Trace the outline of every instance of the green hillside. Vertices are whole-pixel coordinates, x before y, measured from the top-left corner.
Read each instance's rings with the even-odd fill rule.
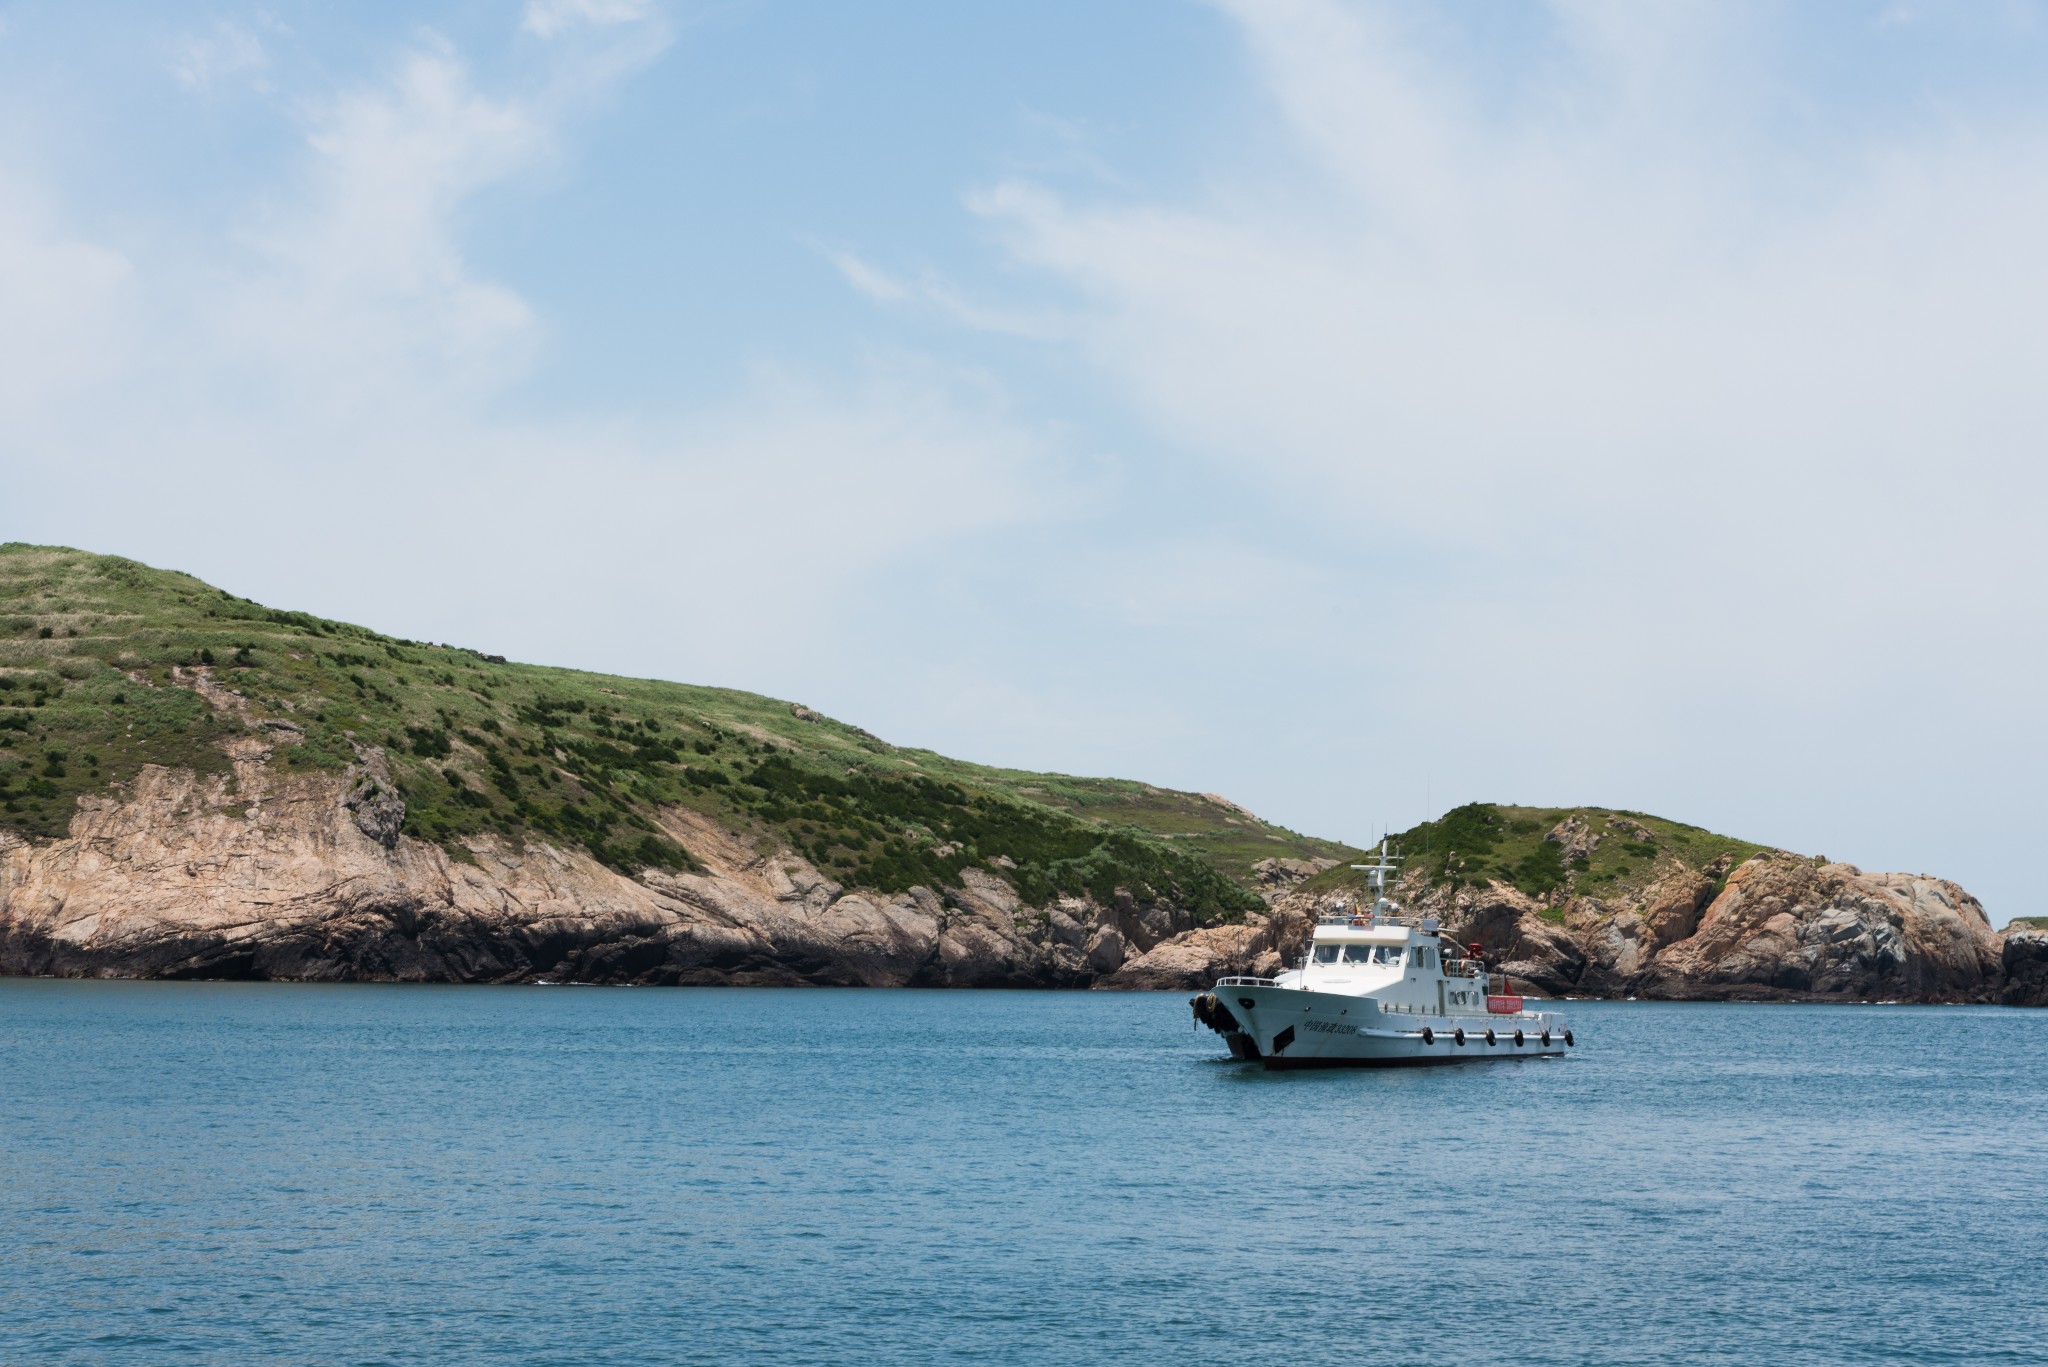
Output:
[[[230,767],[221,742],[254,726],[273,735],[289,768],[341,771],[367,746],[383,746],[406,805],[405,832],[468,858],[463,838],[487,833],[580,846],[621,872],[697,866],[695,854],[659,829],[661,809],[690,808],[754,838],[764,850],[786,841],[841,884],[884,892],[954,885],[969,865],[998,868],[1028,900],[1129,889],[1140,901],[1169,899],[1210,920],[1255,908],[1250,866],[1263,858],[1353,857],[1354,850],[1273,827],[1215,800],[1130,782],[986,768],[895,745],[797,705],[735,691],[511,663],[468,649],[395,639],[362,627],[265,607],[181,574],[87,552],[10,543],[0,547],[0,825],[37,838],[63,834],[78,797],[130,778],[149,763],[221,773]]]
[[[1675,862],[1693,868],[1732,867],[1769,848],[1644,813],[1589,807],[1541,808],[1473,802],[1392,837],[1410,883],[1452,890],[1501,880],[1539,900],[1552,899],[1567,889],[1591,896],[1612,897],[1644,887]],[[1347,867],[1331,869],[1308,885],[1312,889],[1362,887],[1361,876]],[[1548,835],[1576,819],[1589,837],[1575,858],[1567,849],[1569,839],[1550,840]]]

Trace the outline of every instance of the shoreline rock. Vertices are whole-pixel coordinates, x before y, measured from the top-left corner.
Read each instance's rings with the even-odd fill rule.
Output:
[[[794,851],[755,852],[730,832],[687,812],[668,813],[669,833],[704,858],[703,874],[646,870],[636,880],[600,865],[584,851],[472,841],[465,859],[397,832],[403,809],[372,754],[343,774],[280,774],[255,749],[238,755],[235,774],[208,776],[151,766],[123,791],[82,802],[65,839],[0,843],[0,971],[11,975],[473,982],[564,980],[658,984],[1082,987],[1193,924],[1175,908],[1066,898],[1050,908],[1024,907],[1008,882],[970,868],[958,888],[886,895],[841,889]]]
[[[668,812],[667,833],[702,857],[704,872],[616,873],[581,851],[480,840],[452,853],[401,834],[405,808],[373,747],[343,774],[278,771],[258,736],[236,739],[232,775],[150,767],[115,793],[81,800],[66,838],[37,842],[0,834],[0,974],[47,976],[474,982],[1205,989],[1226,973],[1268,976],[1303,953],[1316,914],[1355,894],[1303,890],[1325,861],[1271,861],[1259,871],[1270,905],[1237,923],[1201,926],[1172,906],[1072,898],[1033,908],[998,874],[968,869],[960,887],[886,895],[842,888],[788,848],[762,852],[702,816]],[[1565,891],[1542,902],[1506,884],[1396,890],[1406,904],[1438,915],[1455,940],[1481,945],[1497,968],[1549,995],[1679,1000],[1910,1001],[2048,1005],[2048,930],[2019,923],[1995,933],[1977,900],[1947,879],[1860,871],[1770,851],[1732,869],[1671,864],[1638,892],[1602,898]]]
[[[1494,967],[1555,997],[1836,1002],[1996,1003],[2048,1007],[2048,930],[2020,926],[1994,933],[1980,903],[1951,881],[1919,875],[1871,874],[1846,864],[1822,863],[1770,851],[1727,871],[1674,864],[1639,893],[1615,900],[1568,894],[1546,904],[1500,881],[1452,892],[1411,886],[1398,890],[1405,905],[1440,916],[1446,936],[1482,947]],[[1158,946],[1099,986],[1205,988],[1217,977],[1233,971],[1265,976],[1302,953],[1314,918],[1355,893],[1287,894],[1235,941],[1214,931],[1195,931]]]

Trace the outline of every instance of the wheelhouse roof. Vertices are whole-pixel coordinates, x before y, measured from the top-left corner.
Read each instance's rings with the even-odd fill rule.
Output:
[[[1402,944],[1413,938],[1434,941],[1437,937],[1403,927],[1380,924],[1368,927],[1339,924],[1320,924],[1315,927],[1314,940],[1319,941],[1344,942],[1359,942],[1377,944]]]

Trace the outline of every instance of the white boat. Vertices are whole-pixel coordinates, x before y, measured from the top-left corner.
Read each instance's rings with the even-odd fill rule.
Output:
[[[1395,862],[1383,842],[1377,864],[1353,866],[1366,871],[1372,905],[1341,907],[1319,917],[1302,965],[1272,978],[1229,976],[1190,1002],[1197,1020],[1222,1034],[1235,1058],[1260,1061],[1268,1068],[1421,1065],[1562,1055],[1575,1041],[1561,1014],[1529,1008],[1504,975],[1492,973],[1477,953],[1441,935],[1437,917],[1409,914],[1386,897],[1386,886]]]

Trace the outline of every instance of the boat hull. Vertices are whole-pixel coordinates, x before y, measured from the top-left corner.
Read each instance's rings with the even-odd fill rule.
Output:
[[[1523,1011],[1511,1014],[1420,1015],[1382,1011],[1374,999],[1280,987],[1219,984],[1213,995],[1239,1029],[1226,1037],[1234,1056],[1276,1070],[1347,1067],[1405,1067],[1562,1056],[1568,1047],[1561,1018],[1546,1012]]]

